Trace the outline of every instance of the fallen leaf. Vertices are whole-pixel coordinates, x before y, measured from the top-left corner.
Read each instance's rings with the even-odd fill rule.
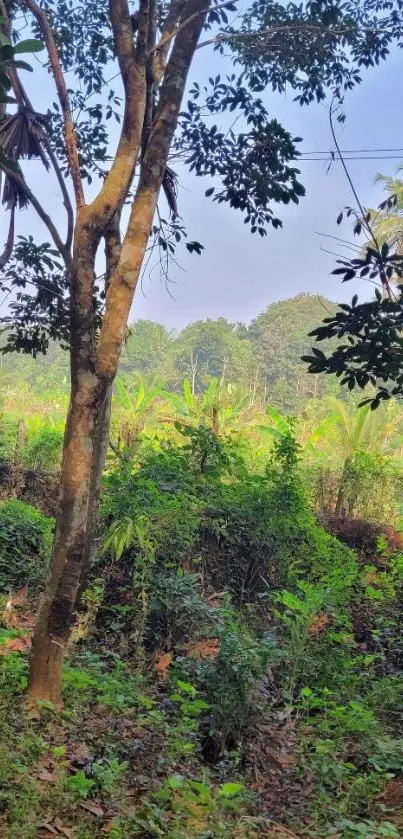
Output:
[[[314,636],[320,634],[326,627],[330,623],[330,619],[328,615],[321,613],[320,612],[313,620],[309,629],[309,633]]]
[[[104,816],[104,811],[102,807],[95,802],[91,801],[85,801],[80,804],[81,808],[100,818]]]
[[[73,839],[74,831],[73,833],[73,828],[70,828],[63,825],[61,821],[57,816],[54,820],[54,824],[60,834],[64,836],[68,839]]]
[[[172,653],[164,653],[156,663],[155,668],[158,675],[164,680],[166,680],[169,667],[172,662]]]
[[[52,824],[48,820],[39,825],[39,828],[47,831],[57,836],[58,834],[59,836],[58,832]]]
[[[55,783],[56,781],[56,776],[54,772],[50,772],[50,771],[44,768],[40,772],[37,776],[39,780],[49,783]]]
[[[103,832],[110,832],[116,825],[115,819],[113,819],[109,821],[102,827]]]

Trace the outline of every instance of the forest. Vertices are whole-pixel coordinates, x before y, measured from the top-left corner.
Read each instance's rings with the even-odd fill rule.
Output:
[[[387,63],[403,44],[402,0],[305,0],[301,4],[229,0],[0,0],[0,172],[3,250],[0,265],[0,836],[6,839],[157,839],[399,839],[403,834],[403,407],[403,182],[398,176],[377,175],[378,208],[364,207],[336,136],[347,119],[350,92]],[[157,260],[165,284],[185,253],[198,261],[206,245],[191,239],[180,209],[184,173],[207,179],[204,199],[243,219],[252,241],[270,246],[289,204],[303,217],[304,182],[299,165],[299,142],[274,116],[277,99],[291,91],[296,109],[321,104],[330,124],[333,157],[344,174],[352,204],[338,210],[333,275],[351,288],[351,304],[306,292],[272,303],[250,320],[197,318],[178,331],[131,314],[151,259]],[[204,77],[210,57],[223,64],[222,74]]]

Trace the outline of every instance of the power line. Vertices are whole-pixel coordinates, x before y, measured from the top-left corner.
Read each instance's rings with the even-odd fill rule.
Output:
[[[381,148],[359,149],[340,149],[342,154],[363,153],[376,153],[374,152],[390,153],[403,151],[403,148]],[[300,152],[303,154],[313,155],[316,154],[331,154],[331,150],[328,149],[323,151],[314,151],[310,152],[306,151]]]
[[[383,155],[375,156],[364,156],[343,156],[343,160],[354,160],[358,161],[373,160],[398,160],[402,161],[402,155],[393,155],[387,156]],[[317,157],[305,157],[302,155],[298,155],[297,161],[300,160],[304,162],[314,161],[329,162],[341,162],[341,157],[336,154],[330,155],[327,152],[327,156]]]

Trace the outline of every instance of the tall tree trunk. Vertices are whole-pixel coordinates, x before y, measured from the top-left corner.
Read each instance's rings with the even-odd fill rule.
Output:
[[[189,69],[211,0],[191,0],[187,7],[191,24],[178,31],[161,88],[159,104],[143,160],[140,178],[119,260],[107,290],[105,313],[96,349],[93,338],[93,299],[95,279],[94,267],[97,247],[112,217],[111,206],[119,209],[131,183],[132,173],[124,166],[122,178],[118,153],[100,197],[87,207],[80,199],[80,177],[76,191],[78,215],[75,234],[71,278],[71,396],[64,440],[60,499],[50,574],[41,603],[34,635],[28,689],[28,701],[47,700],[60,707],[63,657],[70,630],[85,559],[90,554],[90,535],[94,533],[94,522],[108,419],[109,393],[117,371],[131,305],[141,271],[169,153],[177,122]],[[126,3],[110,3],[112,22],[116,19],[116,43],[120,54],[123,78],[132,71],[132,40],[125,37],[130,24]],[[129,148],[129,166],[135,166],[136,157],[124,133],[121,154],[127,157]],[[125,113],[128,121],[130,107],[144,116],[144,106],[132,95]],[[144,93],[142,76],[134,66],[136,84],[143,98]],[[137,42],[139,51],[140,28]],[[109,203],[109,192],[114,200]],[[68,122],[69,111],[64,115]]]
[[[108,383],[106,387],[96,420],[94,434],[92,462],[89,489],[89,495],[86,527],[79,587],[77,594],[77,603],[88,585],[91,563],[98,523],[98,512],[100,497],[102,476],[104,471],[107,452],[109,445],[109,435],[113,387],[113,383]]]
[[[93,450],[86,529],[79,589],[77,597],[77,602],[87,586],[90,572],[92,556],[98,521],[98,512],[101,488],[101,484],[109,443],[109,435],[113,388],[113,382],[108,382],[97,417],[94,432]],[[121,212],[117,211],[112,218],[104,234],[106,267],[105,288],[107,289],[118,264],[121,252],[121,241],[120,226]]]
[[[86,372],[79,374],[77,383],[73,389],[66,427],[61,475],[61,495],[52,556],[51,570],[39,610],[33,641],[28,691],[28,699],[31,703],[37,699],[50,701],[57,707],[61,707],[61,678],[65,645],[69,635],[81,575],[87,522],[93,447],[93,433],[100,407],[105,397],[105,387]]]

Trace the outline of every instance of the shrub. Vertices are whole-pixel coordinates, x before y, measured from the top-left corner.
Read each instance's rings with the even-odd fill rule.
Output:
[[[24,465],[33,469],[43,471],[56,471],[59,469],[61,462],[63,438],[63,428],[61,425],[53,426],[41,425],[28,435],[28,441],[24,448],[22,455],[22,461]]]
[[[52,542],[53,520],[44,516],[34,507],[15,499],[11,499],[0,503],[0,590],[4,591],[28,583],[35,585],[41,584],[46,575]]]
[[[0,462],[5,463],[9,463],[13,461],[15,449],[17,429],[18,423],[16,419],[8,417],[2,416],[0,418]]]

